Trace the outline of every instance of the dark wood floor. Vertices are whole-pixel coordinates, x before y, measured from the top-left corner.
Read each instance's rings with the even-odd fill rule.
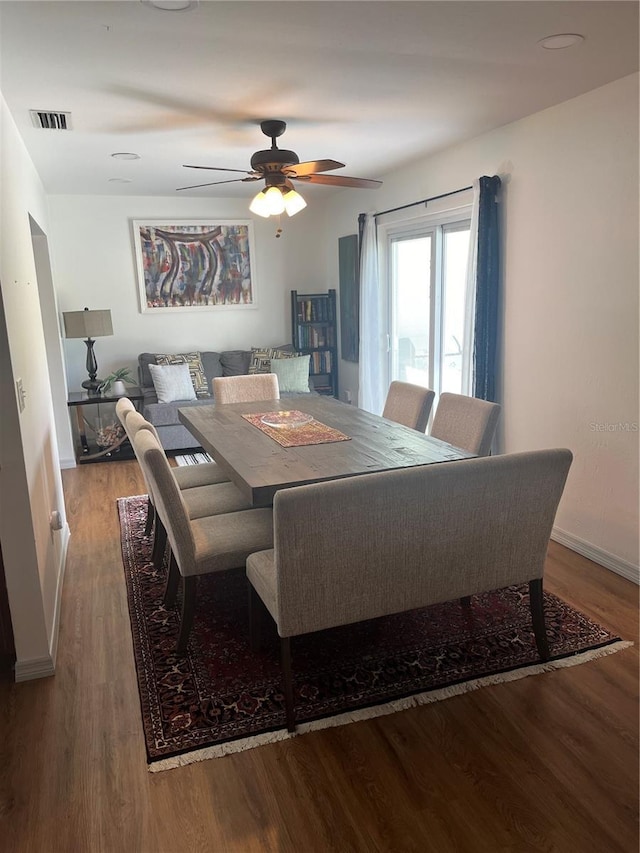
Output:
[[[120,553],[115,497],[145,491],[135,461],[83,466],[63,473],[72,534],[64,590],[56,677],[28,683],[0,685],[0,850],[15,853],[112,853],[179,853],[183,851],[323,853],[327,851],[470,851],[559,851],[563,853],[638,853],[638,646],[590,663],[477,691],[414,710],[308,735],[231,756],[157,774],[147,773]],[[637,640],[638,591],[634,585],[552,542],[547,569],[547,587],[630,640]]]

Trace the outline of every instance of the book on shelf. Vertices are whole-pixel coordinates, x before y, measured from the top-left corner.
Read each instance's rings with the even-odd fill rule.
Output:
[[[331,374],[332,370],[332,356],[331,351],[327,350],[311,352],[310,354],[311,360],[311,374]]]
[[[309,370],[315,390],[319,393],[338,395],[338,363],[336,317],[336,289],[329,289],[326,293],[306,294],[291,290],[291,309],[292,339],[295,349],[302,354],[308,354],[310,358]]]
[[[298,344],[300,348],[309,349],[333,348],[334,344],[334,331],[332,327],[328,327],[322,326],[318,327],[312,325],[308,326],[300,326],[298,332]]]
[[[309,299],[299,299],[297,306],[297,319],[299,323],[333,323],[332,309],[332,305],[326,297],[322,296]]]

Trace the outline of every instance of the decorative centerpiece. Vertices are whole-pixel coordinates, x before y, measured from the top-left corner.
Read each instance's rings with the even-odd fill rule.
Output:
[[[268,426],[276,428],[287,428],[299,427],[308,424],[313,420],[313,416],[294,410],[290,411],[284,411],[267,413],[261,417],[261,422]]]
[[[96,430],[96,442],[99,447],[104,448],[108,448],[117,444],[124,437],[124,428],[119,424],[112,424]]]
[[[135,383],[131,376],[131,372],[130,368],[126,367],[117,369],[105,378],[99,388],[100,392],[104,395],[110,395],[115,397],[126,396],[126,391],[125,384],[134,385]]]

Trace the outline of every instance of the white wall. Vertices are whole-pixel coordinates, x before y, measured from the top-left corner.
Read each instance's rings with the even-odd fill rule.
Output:
[[[100,377],[121,366],[129,366],[137,370],[137,357],[140,352],[243,349],[284,343],[290,340],[288,292],[284,280],[287,254],[291,240],[287,223],[281,238],[275,239],[275,223],[253,217],[256,255],[253,262],[256,290],[256,308],[223,306],[215,309],[140,313],[131,220],[185,220],[209,222],[219,219],[251,219],[245,199],[197,199],[182,197],[140,197],[50,196],[49,201],[53,231],[52,259],[60,312],[90,308],[111,310],[114,335],[96,339],[95,349]],[[86,347],[82,340],[64,340],[69,389],[78,389],[87,376],[85,368]]]
[[[328,282],[338,280],[337,238],[357,231],[357,213],[385,209],[469,185],[476,176],[498,174],[503,179],[504,352],[502,450],[506,452],[555,446],[571,447],[575,458],[558,516],[556,535],[559,540],[630,577],[638,577],[638,433],[612,427],[618,424],[638,425],[638,75],[632,75],[385,176],[383,188],[374,192],[345,191],[329,199],[324,212],[325,253],[320,265]],[[357,365],[341,362],[341,388],[357,392]]]
[[[55,510],[65,516],[46,348],[32,239],[30,216],[43,234],[49,233],[44,191],[4,102],[0,96],[1,168],[2,193],[0,227],[0,283],[3,309],[0,313],[0,379],[2,395],[2,429],[0,445],[0,534],[17,656],[16,675],[17,680],[53,673],[57,638],[57,617],[65,554],[69,531],[65,521],[62,530],[53,532],[49,525],[50,513]],[[15,380],[22,379],[26,395],[26,406],[21,413],[18,409]]]

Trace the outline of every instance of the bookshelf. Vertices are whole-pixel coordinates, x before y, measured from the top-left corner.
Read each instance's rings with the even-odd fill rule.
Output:
[[[312,383],[318,393],[338,397],[336,314],[336,289],[330,289],[327,293],[317,294],[302,294],[295,290],[291,291],[292,344],[299,353],[310,355],[310,375]]]

